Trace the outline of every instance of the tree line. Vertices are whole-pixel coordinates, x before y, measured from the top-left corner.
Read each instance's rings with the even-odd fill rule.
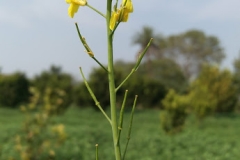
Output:
[[[139,95],[138,108],[158,108],[168,110],[182,104],[184,106],[196,106],[192,107],[184,108],[184,112],[189,110],[196,111],[199,117],[215,112],[231,112],[236,110],[240,91],[240,59],[234,60],[234,71],[224,70],[220,69],[221,63],[225,56],[224,50],[217,37],[207,35],[203,32],[198,30],[191,30],[178,34],[165,37],[157,33],[150,27],[144,27],[141,31],[136,33],[133,37],[132,43],[140,46],[139,51],[143,50],[150,38],[153,36],[154,40],[143,61],[139,68],[117,93],[117,104],[121,105],[123,96],[126,89],[129,90],[129,98],[134,99],[135,94]],[[24,73],[14,73],[10,75],[0,74],[0,102],[1,106],[15,107],[28,102],[32,94],[28,91],[31,86],[35,87],[43,98],[47,89],[52,89],[51,96],[56,97],[61,91],[62,95],[61,98],[63,102],[61,105],[62,111],[72,104],[81,107],[96,107],[87,90],[83,82],[76,82],[72,76],[68,73],[64,73],[60,66],[52,66],[47,70],[37,75],[32,79],[28,79]],[[93,68],[88,78],[88,82],[102,106],[105,110],[109,105],[108,85],[106,72],[100,68]],[[133,62],[116,61],[115,65],[116,85],[119,85],[133,67]],[[132,105],[131,101],[126,104]]]

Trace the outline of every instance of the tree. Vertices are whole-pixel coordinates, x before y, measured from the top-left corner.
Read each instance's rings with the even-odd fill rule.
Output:
[[[157,81],[148,77],[146,77],[140,74],[134,74],[123,86],[123,88],[128,90],[128,97],[133,100],[136,94],[137,94],[139,98],[138,97],[137,105],[142,107],[145,108],[152,108],[161,107],[161,101],[165,96],[167,91],[164,85]],[[132,101],[128,101],[127,104],[128,105],[132,105]],[[120,97],[123,97],[123,93],[122,96]]]
[[[217,37],[213,36],[207,36],[204,32],[197,30],[191,30],[184,33],[177,35],[170,36],[168,39],[168,46],[166,49],[165,56],[174,58],[176,61],[182,68],[186,76],[190,78],[194,75],[198,75],[197,74],[200,70],[203,64],[207,63],[210,64],[220,64],[223,59],[225,56],[223,49],[220,45],[220,43]]]
[[[63,102],[61,106],[59,107],[62,107],[62,111],[68,107],[72,102],[73,100],[72,96],[73,90],[73,79],[71,75],[67,73],[63,73],[61,67],[56,66],[52,65],[48,71],[44,71],[39,75],[35,76],[35,77],[32,82],[33,86],[39,91],[42,96],[44,95],[46,91],[50,89],[51,91],[51,97],[57,97],[60,91],[63,97]],[[44,100],[40,100],[41,103]]]
[[[142,65],[143,66],[139,68],[137,74],[145,75],[146,77],[147,78],[152,79],[162,84],[167,90],[172,89],[173,89],[177,92],[183,92],[187,89],[188,85],[188,83],[187,78],[186,78],[181,70],[180,66],[174,61],[172,59],[164,58],[160,58],[162,59],[151,60],[153,61],[143,63]],[[150,63],[151,65],[148,64]]]
[[[13,73],[15,74],[7,75],[3,75],[5,74],[0,75],[0,104],[4,106],[15,107],[20,104],[28,102],[30,94],[29,89],[30,83],[28,79],[26,78],[25,74],[21,73]]]
[[[119,107],[123,100],[125,90],[128,90],[128,97],[133,101],[127,101],[125,106],[132,106],[136,93],[139,97],[138,100],[137,105],[146,108],[150,108],[159,107],[161,101],[164,97],[166,95],[166,91],[165,86],[158,81],[137,73],[136,71],[131,77],[117,92],[117,102]],[[94,68],[89,77],[88,83],[103,108],[105,109],[109,106],[108,89],[107,77],[105,75],[108,73],[100,67],[98,68]],[[82,81],[77,87],[74,95],[76,104],[82,107],[89,106],[93,106],[94,108],[99,109],[95,106],[94,102],[88,92],[86,87]],[[122,61],[118,61],[115,66],[115,74],[116,80],[115,78],[116,87],[122,82],[134,65],[131,63],[127,63]]]
[[[240,94],[240,57],[236,59],[235,59],[233,64],[234,66],[234,83],[238,93],[239,96]]]
[[[153,38],[153,41],[146,54],[145,59],[149,60],[153,58],[154,57],[159,57],[161,55],[160,50],[161,52],[161,48],[165,46],[165,40],[162,35],[158,34],[155,34],[153,29],[152,28],[148,26],[144,26],[141,31],[136,33],[133,38],[133,44],[138,45],[140,45],[140,50],[138,51],[137,58],[139,55],[139,53],[141,53],[147,45],[150,39]]]
[[[123,86],[118,92],[118,96],[120,100],[123,96],[125,88],[129,91],[127,96],[131,99],[135,99],[134,98],[136,94],[139,96],[137,105],[142,107],[147,108],[161,107],[161,101],[165,96],[168,88],[167,83],[163,83],[166,81],[161,81],[157,76],[161,77],[162,80],[165,79],[158,75],[162,73],[157,70],[159,69],[161,70],[158,64],[154,64],[150,66],[155,67],[157,68],[149,68],[145,67],[148,66],[147,62],[146,62],[142,64],[141,65],[138,69],[132,76]],[[118,61],[114,64],[116,69],[122,72],[122,75],[127,76],[127,75],[131,70],[134,66],[136,64],[127,62]],[[132,105],[132,101],[128,101],[128,105]],[[148,70],[152,70],[151,74],[149,74]]]
[[[155,34],[153,29],[149,27],[143,27],[143,30],[135,35],[133,39],[133,44],[139,44],[141,47],[140,52],[144,49],[148,42],[151,37],[155,39],[151,45],[150,49],[146,54],[145,60],[148,61],[165,58],[173,59],[181,68],[185,76],[189,79],[197,76],[201,69],[202,65],[206,63],[211,64],[220,64],[225,56],[224,51],[219,42],[218,38],[214,36],[207,36],[204,32],[197,30],[190,30],[176,35],[172,35],[168,37],[165,37]]]

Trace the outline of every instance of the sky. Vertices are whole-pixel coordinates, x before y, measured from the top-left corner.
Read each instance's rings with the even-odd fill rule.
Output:
[[[78,12],[73,19],[68,16],[67,12],[69,5],[63,0],[25,0],[17,1],[0,0],[0,65],[2,73],[9,74],[18,71],[25,72],[27,76],[31,78],[45,70],[49,69],[52,64],[61,66],[64,72],[70,73],[77,79],[81,79],[78,67],[82,67],[84,73],[88,75],[93,67],[99,67],[84,51],[84,47],[80,43],[74,23],[77,22],[82,34],[86,39],[98,60],[104,64],[107,64],[106,27],[104,18],[86,6],[80,7]],[[116,32],[114,38],[114,60],[135,61],[135,56],[140,47],[132,44],[133,36],[143,28],[143,26],[148,26],[153,28],[155,32],[167,36],[182,33],[191,29],[197,29],[205,32],[206,35],[212,35],[218,37],[221,45],[225,50],[226,57],[222,66],[231,69],[233,60],[239,57],[240,45],[240,18],[239,14],[240,0],[203,0],[199,1],[187,0],[151,0],[147,1],[141,0],[132,0],[134,7],[134,12],[131,14],[127,23],[121,23]],[[87,0],[90,5],[105,13],[106,0]]]

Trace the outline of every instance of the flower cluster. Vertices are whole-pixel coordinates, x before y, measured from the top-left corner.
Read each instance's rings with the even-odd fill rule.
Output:
[[[116,24],[116,23],[123,22],[127,22],[129,16],[130,15],[128,14],[133,12],[133,8],[132,1],[130,0],[123,0],[121,5],[120,9],[117,10],[112,12],[112,13],[110,21],[110,26],[109,26],[111,30],[113,30]]]
[[[87,4],[87,0],[66,0],[67,3],[71,5],[69,6],[68,11],[68,15],[72,18],[73,18],[75,13],[77,12],[80,6],[85,6]]]

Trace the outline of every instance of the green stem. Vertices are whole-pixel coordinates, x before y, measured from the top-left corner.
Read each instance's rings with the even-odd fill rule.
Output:
[[[122,105],[120,112],[119,122],[118,129],[119,130],[118,133],[118,143],[120,146],[120,141],[122,128],[123,124],[123,118],[124,112],[126,101],[128,90],[126,90],[125,93]]]
[[[116,97],[115,88],[114,75],[113,56],[113,41],[112,32],[109,27],[110,26],[110,22],[112,5],[112,0],[107,0],[107,11],[106,16],[107,34],[108,52],[108,77],[109,83],[110,101],[111,112],[112,128],[112,133],[114,146],[115,156],[116,160],[121,160],[121,158],[120,145],[116,142],[118,142],[118,130],[117,123],[116,104]]]
[[[106,18],[106,16],[98,10],[91,6],[87,3],[86,6],[87,6],[99,14],[105,18]]]
[[[80,67],[80,72],[81,74],[86,87],[87,87],[88,90],[90,94],[96,105],[100,110],[109,122],[112,126],[112,121],[111,120],[102,108],[96,97],[88,84],[88,83],[83,73],[81,68]]]
[[[96,146],[96,160],[98,160],[98,144],[94,145]]]
[[[87,43],[85,38],[82,36],[79,28],[77,23],[75,23],[76,28],[78,33],[79,39],[80,37],[80,40],[85,48],[87,53],[88,53],[88,55],[96,61],[107,73],[109,71],[95,58],[93,52]]]
[[[147,51],[150,46],[153,39],[154,38],[151,38],[148,43],[144,50],[143,51],[140,55],[134,67],[124,80],[122,82],[115,90],[117,92],[122,85],[126,82],[135,71],[137,71],[138,68],[143,58]]]
[[[128,133],[127,137],[127,141],[123,155],[123,156],[122,160],[124,160],[126,155],[127,150],[130,139],[132,127],[133,119],[133,117],[136,105],[137,97],[138,97],[136,94],[134,101],[132,109],[131,116],[130,120]]]
[[[107,72],[109,71],[94,57],[92,57],[95,61],[96,62]]]
[[[122,85],[126,82],[135,71],[135,69],[132,69],[130,73],[128,75],[122,82],[115,90],[116,93]]]

